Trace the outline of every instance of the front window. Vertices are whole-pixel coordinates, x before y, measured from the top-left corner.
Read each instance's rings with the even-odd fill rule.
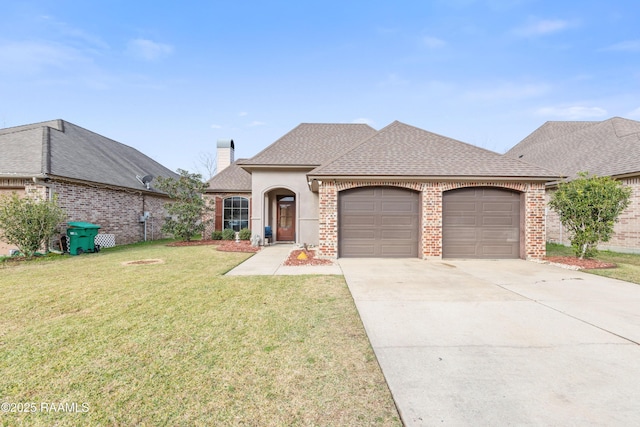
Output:
[[[249,201],[247,198],[234,196],[224,199],[223,220],[223,229],[233,229],[234,231],[238,231],[244,228],[248,228],[249,220]]]

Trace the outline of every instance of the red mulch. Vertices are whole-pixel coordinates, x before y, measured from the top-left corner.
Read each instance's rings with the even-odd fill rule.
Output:
[[[304,250],[293,250],[283,264],[286,266],[292,266],[315,265],[332,265],[333,261],[327,259],[323,259],[317,258],[314,250],[306,250],[307,258],[301,260],[297,258]]]
[[[614,268],[618,266],[616,264],[600,261],[593,259],[580,259],[576,257],[566,256],[557,256],[553,257],[546,257],[545,260],[550,262],[572,266],[576,266],[582,269],[593,269]]]
[[[262,248],[258,247],[252,246],[250,241],[241,241],[237,242],[234,240],[195,240],[187,242],[172,242],[166,246],[176,246],[180,247],[189,246],[214,245],[218,251],[233,252],[258,252]]]

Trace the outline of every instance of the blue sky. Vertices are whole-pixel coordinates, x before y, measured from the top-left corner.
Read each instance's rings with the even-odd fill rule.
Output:
[[[635,0],[585,0],[574,2],[540,0],[290,1],[90,1],[0,0],[0,128],[60,118],[134,147],[173,170],[200,168],[199,153],[214,153],[218,138],[234,138],[237,158],[252,156],[302,122],[365,122],[379,130],[395,120],[502,153],[548,120],[602,120],[615,116],[640,120],[640,4]]]

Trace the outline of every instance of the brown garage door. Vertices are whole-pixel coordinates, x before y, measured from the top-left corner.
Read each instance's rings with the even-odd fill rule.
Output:
[[[344,191],[339,193],[339,257],[418,257],[419,223],[419,212],[418,193],[408,190],[392,187],[364,187]]]
[[[443,257],[456,258],[519,258],[520,250],[520,193],[496,188],[464,188],[443,193]]]

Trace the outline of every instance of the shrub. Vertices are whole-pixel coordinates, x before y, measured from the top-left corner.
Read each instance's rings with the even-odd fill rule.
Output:
[[[250,240],[251,238],[251,230],[248,228],[244,228],[239,231],[239,236],[240,240]]]
[[[212,232],[211,236],[212,240],[222,240],[223,236],[223,232],[218,230],[216,230]]]
[[[5,241],[18,247],[21,253],[28,257],[32,257],[38,250],[46,245],[51,237],[56,233],[57,226],[64,221],[66,215],[62,208],[57,205],[56,200],[39,200],[28,197],[20,198],[16,193],[0,197],[0,235]]]
[[[234,240],[235,238],[235,231],[232,229],[224,229],[222,232],[222,239],[227,240]]]

